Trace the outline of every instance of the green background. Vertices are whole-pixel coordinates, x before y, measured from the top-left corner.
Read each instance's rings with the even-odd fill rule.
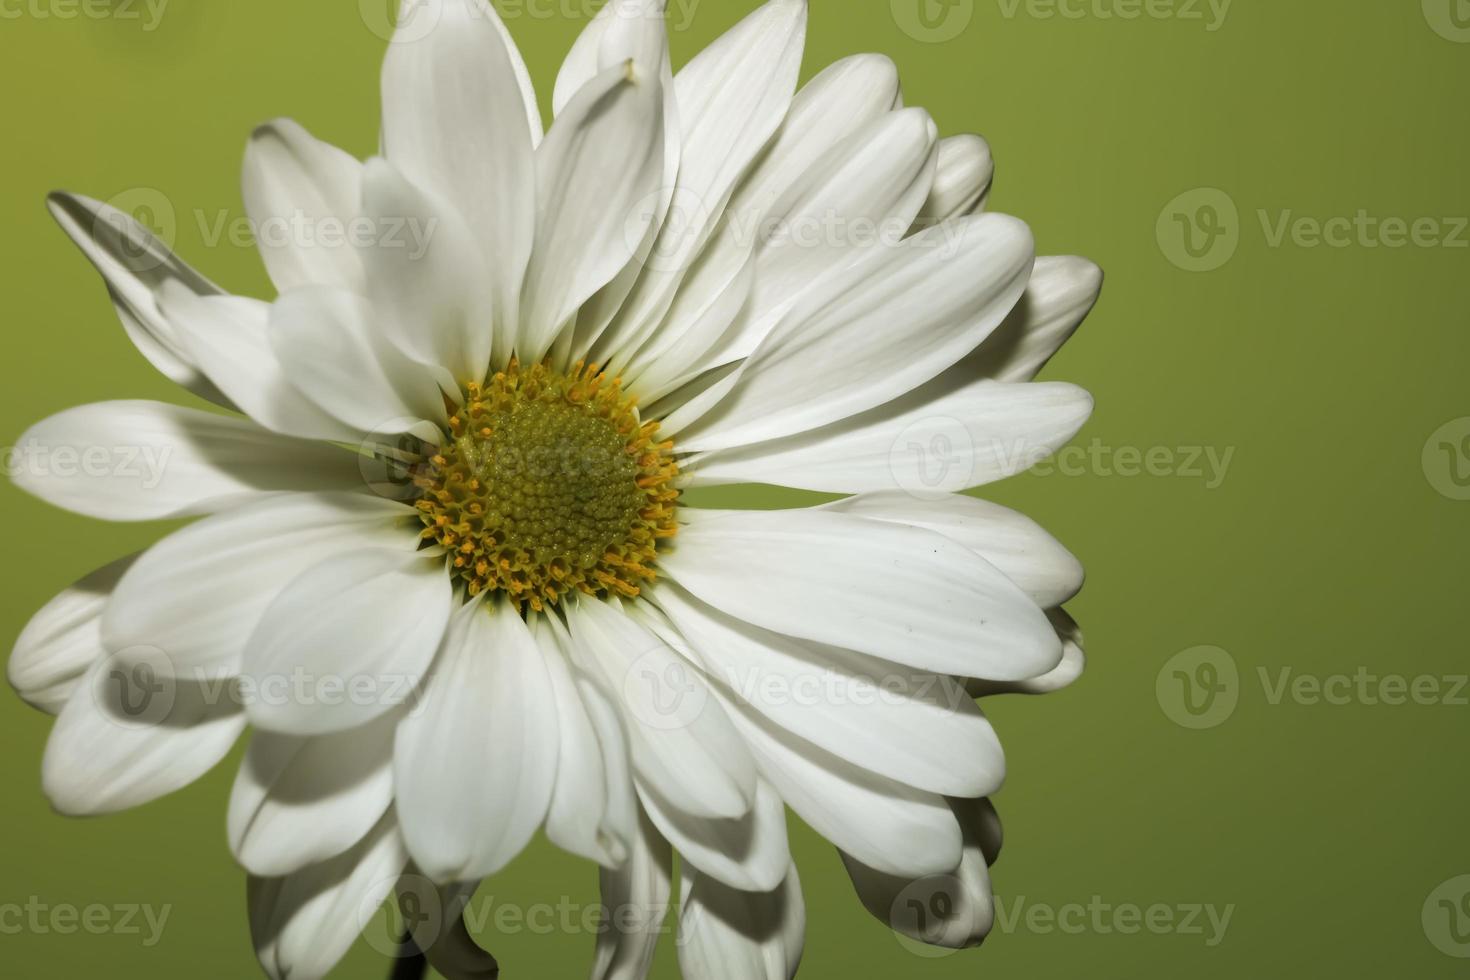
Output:
[[[1419,1],[1238,0],[1213,31],[1207,6],[1184,0],[1123,20],[1131,0],[1071,0],[1080,17],[1044,16],[1053,6],[986,0],[935,6],[949,39],[912,31],[914,0],[814,0],[805,74],[854,51],[885,51],[900,64],[908,102],[929,108],[945,132],[979,131],[991,139],[1000,169],[992,206],[1028,220],[1044,253],[1083,253],[1109,272],[1102,305],[1045,375],[1089,387],[1099,408],[1077,445],[1172,455],[1170,473],[1132,476],[1098,463],[1010,481],[990,494],[1037,517],[1087,563],[1090,583],[1072,608],[1087,632],[1091,666],[1081,684],[1057,696],[995,702],[991,709],[1009,753],[1011,780],[998,798],[1008,837],[994,880],[1006,909],[1090,904],[1234,907],[1223,942],[1185,933],[1120,935],[1116,916],[1072,934],[1024,917],[968,953],[922,961],[858,906],[834,852],[806,828],[792,826],[810,911],[805,977],[1277,976],[1462,976],[1467,964],[1440,951],[1448,919],[1420,920],[1429,893],[1470,868],[1464,765],[1470,706],[1273,701],[1258,674],[1452,676],[1466,672],[1464,599],[1470,503],[1455,499],[1455,460],[1427,442],[1441,425],[1470,414],[1467,248],[1459,247],[1273,244],[1260,216],[1446,218],[1470,215],[1470,137],[1464,124],[1470,45],[1435,31]],[[67,19],[71,0],[6,0],[0,20],[0,91],[5,91],[0,251],[9,375],[0,387],[0,440],[71,404],[114,398],[188,399],[150,369],[119,330],[98,280],[45,213],[43,195],[58,186],[105,198],[137,188],[173,207],[177,250],[229,289],[267,296],[267,279],[249,247],[207,244],[196,213],[240,217],[238,175],[244,141],[254,124],[282,114],[362,156],[376,148],[378,66],[386,45],[353,2],[171,0],[153,31],[143,6],[120,0]],[[7,692],[0,700],[5,843],[0,851],[0,903],[172,905],[162,942],[150,949],[135,935],[0,934],[0,962],[9,976],[254,976],[241,877],[228,856],[223,828],[231,764],[175,796],[122,816],[72,822],[51,814],[39,791],[39,762],[50,721]],[[83,573],[155,539],[163,527],[102,525],[54,509],[0,486],[7,528],[2,634],[13,637],[36,608]],[[1238,669],[1233,716],[1201,731],[1170,720],[1170,657],[1203,645],[1224,648]],[[1169,201],[1198,187],[1223,189],[1239,211],[1222,242],[1239,242],[1231,261],[1208,273],[1177,268]],[[594,872],[540,841],[481,895],[515,906],[595,902]],[[591,0],[526,0],[503,6],[547,102],[562,53],[590,14]],[[512,977],[581,977],[591,960],[591,935],[523,931],[484,937]],[[703,0],[672,40],[680,62],[755,6],[754,0]],[[1184,466],[1195,447],[1235,453],[1218,486]],[[360,944],[336,976],[386,976],[380,954]],[[718,497],[753,507],[804,502],[801,495],[741,488]],[[673,955],[662,955],[655,976],[676,977]]]

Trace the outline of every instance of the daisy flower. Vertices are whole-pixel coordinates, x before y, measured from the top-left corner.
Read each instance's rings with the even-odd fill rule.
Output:
[[[326,975],[394,889],[446,910],[432,928],[410,920],[416,942],[450,978],[493,971],[458,914],[479,882],[506,867],[537,833],[598,865],[606,909],[659,910],[598,931],[594,977],[644,977],[659,935],[675,927],[684,977],[789,978],[802,955],[804,907],[785,832],[788,808],[838,848],[864,905],[912,940],[973,946],[989,931],[1003,753],[976,697],[1058,689],[1081,672],[1080,635],[1061,607],[1083,584],[1079,562],[1029,519],[957,492],[1020,472],[1073,437],[1093,407],[1081,388],[1033,379],[1096,302],[1102,276],[1085,259],[1037,257],[1026,225],[986,210],[992,159],[979,136],[942,139],[925,111],[904,106],[894,65],[878,55],[847,57],[798,88],[807,14],[804,0],[771,0],[674,73],[660,0],[613,0],[587,27],[561,69],[545,131],[525,64],[487,0],[410,0],[382,68],[382,155],[362,162],[283,120],[259,128],[245,153],[243,199],[254,226],[297,229],[258,237],[275,300],[227,295],[122,212],[82,196],[55,194],[53,214],[103,276],[127,333],[158,370],[218,410],[136,401],[82,405],[39,423],[22,438],[15,481],[43,501],[111,522],[198,518],[150,548],[90,575],[46,605],[20,636],[8,673],[23,698],[58,717],[43,760],[44,791],[64,814],[99,814],[141,805],[200,778],[252,729],[228,811],[229,845],[248,876],[250,930],[266,974],[298,980]],[[690,507],[687,489],[758,482],[840,496],[827,506],[759,512]],[[922,922],[907,911],[914,888],[945,892]]]

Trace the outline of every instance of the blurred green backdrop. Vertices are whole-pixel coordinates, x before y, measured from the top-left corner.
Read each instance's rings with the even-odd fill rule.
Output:
[[[1470,134],[1464,124],[1470,45],[1464,0],[1348,4],[1332,0],[814,0],[806,74],[847,53],[882,50],[899,62],[909,103],[928,107],[946,133],[977,130],[991,139],[1000,169],[992,206],[1030,221],[1044,253],[1076,252],[1100,261],[1110,276],[1101,307],[1046,375],[1088,386],[1100,407],[1065,463],[994,489],[992,496],[1036,516],[1086,561],[1090,585],[1072,608],[1087,631],[1091,661],[1084,682],[1058,696],[993,704],[1012,773],[999,801],[1008,841],[995,875],[1003,919],[982,950],[921,960],[857,905],[834,852],[805,828],[793,827],[811,916],[804,977],[1279,975],[1350,977],[1463,975],[1470,950],[1470,839],[1463,830],[1467,733],[1464,558],[1470,539],[1470,395],[1464,377],[1470,346]],[[378,70],[389,3],[192,0],[0,1],[0,90],[5,91],[0,251],[9,375],[0,389],[0,440],[71,404],[113,398],[184,399],[130,348],[93,273],[46,216],[42,196],[58,186],[153,209],[183,255],[230,289],[264,296],[268,283],[249,246],[206,243],[218,218],[238,219],[240,151],[253,125],[282,114],[362,156],[376,148]],[[75,823],[51,814],[39,791],[39,761],[50,722],[7,692],[0,699],[6,842],[0,853],[0,960],[9,976],[257,977],[245,925],[243,884],[223,841],[231,765],[186,791],[128,815]],[[36,608],[83,573],[156,538],[162,528],[101,525],[51,509],[2,485],[7,531],[2,634],[12,638]],[[596,900],[594,872],[540,842],[480,895],[495,907],[582,906]],[[514,0],[500,4],[544,94],[595,0]],[[512,977],[581,977],[591,960],[591,935],[526,927],[484,937]],[[167,905],[161,942],[118,928],[73,934],[25,919],[25,907]],[[755,6],[755,0],[674,0],[675,56],[682,61]],[[336,975],[386,976],[383,958],[362,943]],[[749,507],[800,503],[800,495],[742,488],[719,496]],[[1205,657],[1221,669],[1215,703],[1184,687]],[[1433,696],[1393,703],[1416,678]],[[1127,909],[1163,906],[1152,930]],[[662,955],[656,976],[677,976],[672,955]]]

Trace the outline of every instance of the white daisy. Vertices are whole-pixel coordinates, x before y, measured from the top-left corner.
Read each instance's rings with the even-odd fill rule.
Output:
[[[1009,477],[1072,438],[1092,409],[1084,390],[1032,380],[1093,306],[1102,276],[1084,259],[1036,259],[1026,226],[984,210],[993,168],[978,136],[941,140],[923,110],[903,107],[894,65],[871,54],[839,61],[797,91],[806,20],[804,0],[771,0],[674,75],[659,0],[610,2],[575,45],[555,85],[555,122],[544,134],[526,67],[486,0],[414,0],[383,66],[383,156],[363,163],[283,120],[260,128],[246,151],[244,191],[250,218],[373,229],[345,248],[279,235],[261,247],[279,299],[227,296],[124,215],[86,197],[55,195],[54,214],[104,276],[130,337],[160,371],[231,414],[146,402],[97,403],[61,413],[29,431],[16,481],[46,502],[114,522],[200,517],[147,551],[92,574],[42,609],[18,641],[9,679],[31,704],[60,714],[44,757],[44,789],[63,813],[96,814],[140,805],[196,780],[254,729],[230,804],[229,844],[251,876],[251,930],[267,974],[296,979],[324,976],[398,882],[432,881],[453,910],[542,830],[555,844],[598,863],[608,907],[678,907],[685,977],[791,977],[801,956],[804,908],[784,829],[787,806],[840,849],[865,905],[920,941],[970,946],[989,930],[998,823],[987,801],[1005,772],[999,742],[971,695],[1055,690],[1081,672],[1080,637],[1060,607],[1082,587],[1081,565],[1032,521],[998,506],[946,492]],[[680,503],[684,488],[759,482],[847,496],[823,508],[762,512],[699,510]],[[644,977],[663,924],[655,917],[599,936],[595,977]],[[447,976],[477,976],[488,964],[460,922],[417,938]],[[903,893],[941,875],[953,914],[924,924],[903,919]]]

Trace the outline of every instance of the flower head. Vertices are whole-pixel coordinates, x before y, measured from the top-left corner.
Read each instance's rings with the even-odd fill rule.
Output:
[[[893,64],[877,55],[843,59],[797,90],[806,21],[804,0],[771,0],[674,74],[659,0],[612,0],[584,32],[563,66],[544,133],[526,68],[486,0],[409,0],[383,67],[383,155],[363,163],[283,120],[255,132],[245,159],[245,204],[257,224],[293,216],[374,230],[339,248],[310,237],[260,240],[276,300],[226,295],[122,214],[86,197],[54,195],[53,212],[106,279],[128,333],[157,368],[225,413],[139,401],[83,406],[39,423],[22,442],[37,453],[130,447],[163,462],[154,477],[22,465],[16,482],[50,503],[106,520],[200,519],[87,578],[43,609],[18,641],[9,677],[27,701],[60,714],[44,757],[44,788],[61,811],[96,814],[141,804],[197,779],[254,729],[229,807],[229,845],[251,876],[251,934],[271,977],[322,977],[386,896],[427,884],[451,910],[516,856],[536,832],[600,865],[608,904],[678,905],[685,976],[791,976],[801,955],[803,906],[785,835],[788,806],[840,849],[866,907],[912,938],[955,947],[977,943],[991,926],[989,878],[1000,830],[987,800],[1005,774],[999,742],[974,697],[1060,688],[1081,671],[1080,636],[1061,606],[1082,587],[1079,563],[1026,517],[956,492],[1016,474],[1072,438],[1092,409],[1082,389],[1032,380],[1097,300],[1101,274],[1083,259],[1036,259],[1024,224],[988,211],[990,150],[977,136],[942,140],[926,112],[903,107]],[[689,489],[759,482],[843,496],[824,507],[761,512],[691,507]],[[649,920],[599,937],[598,977],[643,977],[661,926]],[[486,963],[460,924],[415,936],[447,976],[479,976]],[[902,898],[916,887],[947,889],[942,921],[909,922]],[[683,888],[670,896],[676,854]]]

